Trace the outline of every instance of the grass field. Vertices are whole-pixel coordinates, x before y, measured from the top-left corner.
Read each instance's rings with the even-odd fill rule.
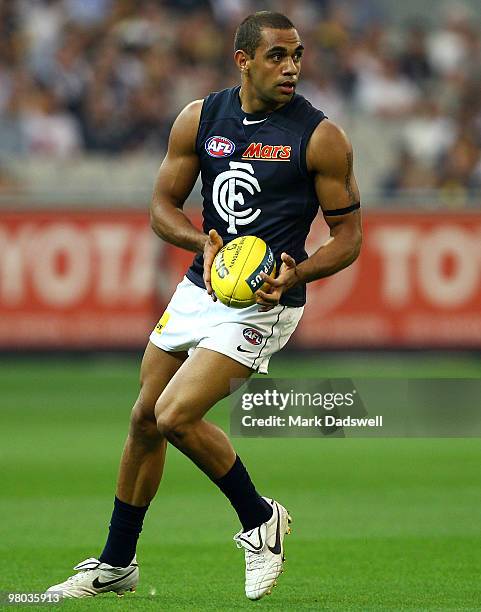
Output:
[[[168,452],[165,479],[147,517],[139,549],[142,579],[136,594],[119,599],[111,594],[90,600],[63,602],[59,610],[144,610],[227,611],[248,609],[283,610],[481,610],[481,439],[235,439],[235,444],[261,492],[277,497],[293,514],[293,535],[286,540],[286,569],[272,595],[255,604],[246,600],[243,593],[243,556],[231,540],[238,527],[233,511],[209,481],[172,447]],[[101,358],[93,360],[4,360],[0,361],[1,476],[0,591],[37,592],[68,576],[71,566],[87,557],[100,554],[111,510],[118,461],[126,429],[130,407],[136,395],[138,359]],[[336,356],[274,361],[272,376],[434,376],[481,377],[481,365],[475,357],[377,356]],[[227,406],[217,406],[212,417],[223,426],[227,425]]]

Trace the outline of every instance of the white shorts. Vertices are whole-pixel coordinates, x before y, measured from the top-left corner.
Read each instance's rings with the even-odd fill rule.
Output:
[[[219,301],[214,302],[204,289],[200,288],[185,277],[178,286],[159,322],[150,335],[150,342],[167,352],[187,351],[191,353],[196,347],[206,348],[224,354],[262,374],[267,374],[270,357],[284,346],[294,331],[302,315],[304,308],[279,305],[267,312],[259,312],[257,304],[240,310],[225,306]]]

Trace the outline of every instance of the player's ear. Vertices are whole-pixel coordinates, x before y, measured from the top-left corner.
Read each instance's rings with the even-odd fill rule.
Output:
[[[245,51],[241,50],[237,50],[234,55],[234,59],[241,73],[246,73],[248,70],[248,64],[249,58]]]

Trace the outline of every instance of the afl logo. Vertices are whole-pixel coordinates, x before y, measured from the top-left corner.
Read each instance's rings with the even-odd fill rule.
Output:
[[[205,149],[210,156],[215,157],[227,157],[233,154],[235,150],[235,145],[232,141],[225,137],[221,136],[211,136],[205,143]]]
[[[243,331],[243,335],[244,337],[250,344],[258,346],[262,343],[263,337],[261,333],[256,330],[252,328],[245,328]]]

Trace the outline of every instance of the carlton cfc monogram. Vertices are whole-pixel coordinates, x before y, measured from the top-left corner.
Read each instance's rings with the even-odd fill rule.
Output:
[[[254,169],[250,163],[230,161],[229,164],[230,169],[219,174],[216,178],[213,185],[212,196],[213,203],[216,210],[222,219],[228,223],[227,232],[230,234],[238,234],[237,225],[247,225],[255,221],[262,211],[258,207],[255,211],[251,208],[235,209],[236,203],[241,207],[245,206],[244,191],[251,195],[256,192],[261,193],[261,188],[259,182],[254,176]]]

